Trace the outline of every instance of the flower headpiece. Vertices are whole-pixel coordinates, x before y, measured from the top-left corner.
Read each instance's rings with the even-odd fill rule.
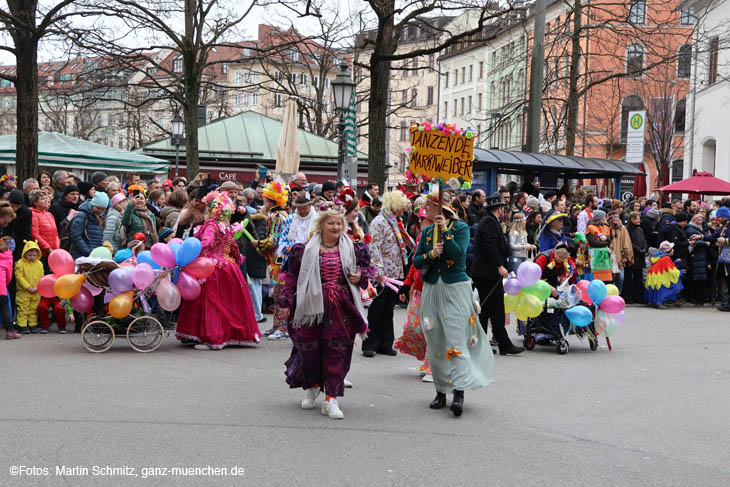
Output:
[[[138,185],[132,185],[128,186],[127,191],[128,196],[135,196],[140,193],[144,195],[145,191],[143,187]]]
[[[0,178],[0,184],[4,183],[7,180],[15,180],[15,176],[11,174],[5,174],[1,177]]]
[[[207,194],[201,201],[206,204],[208,211],[210,217],[215,220],[229,220],[235,208],[233,201],[228,197],[226,192],[213,191]]]
[[[336,204],[342,206],[345,210],[346,213],[348,213],[359,207],[359,202],[352,187],[348,186],[344,186],[341,190],[333,199]]]
[[[288,191],[285,185],[278,181],[270,181],[265,187],[263,191],[263,197],[275,201],[277,206],[285,207],[288,199]]]

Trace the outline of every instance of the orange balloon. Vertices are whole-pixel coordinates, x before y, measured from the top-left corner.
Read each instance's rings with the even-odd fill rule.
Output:
[[[70,299],[78,293],[86,279],[86,276],[82,274],[66,274],[57,279],[53,286],[54,291],[59,298],[64,299]]]
[[[123,318],[129,315],[132,310],[134,298],[134,291],[130,291],[116,296],[109,302],[109,313],[115,318]]]

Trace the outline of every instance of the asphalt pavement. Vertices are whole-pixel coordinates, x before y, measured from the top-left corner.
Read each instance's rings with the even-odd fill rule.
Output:
[[[495,383],[484,389],[466,392],[464,416],[457,419],[447,409],[434,411],[427,408],[435,389],[419,380],[416,360],[408,356],[364,358],[356,349],[349,378],[355,384],[340,402],[346,418],[340,422],[298,407],[303,393],[285,386],[283,363],[290,353],[289,341],[263,341],[259,346],[200,352],[180,345],[171,336],[155,353],[135,353],[122,338],[107,353],[93,354],[83,348],[79,335],[30,335],[21,340],[0,342],[0,445],[0,486],[129,485],[160,486],[256,485],[291,486],[329,485],[674,486],[729,486],[730,477],[730,315],[705,308],[662,311],[628,307],[626,321],[612,338],[613,351],[608,351],[602,338],[600,349],[591,353],[587,343],[571,337],[569,354],[559,356],[552,347],[496,359]],[[405,318],[405,310],[396,311],[397,334]]]

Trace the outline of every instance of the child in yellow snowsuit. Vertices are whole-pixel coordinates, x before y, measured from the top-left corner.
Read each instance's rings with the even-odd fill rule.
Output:
[[[38,317],[37,310],[41,297],[37,290],[37,286],[44,274],[43,264],[40,260],[41,252],[39,247],[36,241],[25,241],[25,245],[23,249],[22,258],[15,264],[15,273],[17,289],[16,297],[17,311],[17,324],[23,334],[38,332]]]

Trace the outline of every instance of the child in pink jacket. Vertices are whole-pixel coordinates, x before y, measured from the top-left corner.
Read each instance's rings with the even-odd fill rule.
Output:
[[[13,276],[13,257],[6,240],[0,238],[0,318],[2,319],[3,325],[6,331],[6,340],[17,339],[22,338],[20,334],[14,331],[13,324],[10,315],[10,306],[8,294],[8,286]]]

